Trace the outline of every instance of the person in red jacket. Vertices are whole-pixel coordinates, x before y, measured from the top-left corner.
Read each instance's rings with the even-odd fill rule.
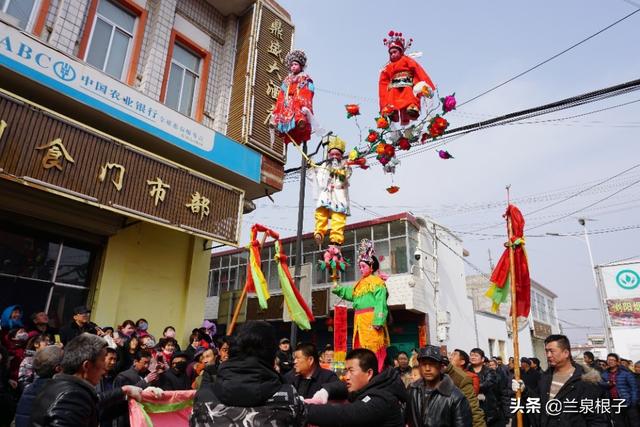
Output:
[[[449,360],[453,365],[462,369],[465,373],[472,381],[475,394],[478,395],[480,390],[480,380],[477,374],[469,370],[469,355],[464,351],[459,349],[455,349],[451,354]]]
[[[387,47],[389,54],[389,61],[381,71],[379,79],[379,102],[381,114],[390,116],[391,120],[405,125],[419,117],[421,111],[420,102],[420,96],[429,95],[436,89],[434,83],[420,64],[409,56],[405,55],[405,51],[412,45],[412,39],[407,43],[401,33],[390,31],[388,39],[384,39],[384,43]]]

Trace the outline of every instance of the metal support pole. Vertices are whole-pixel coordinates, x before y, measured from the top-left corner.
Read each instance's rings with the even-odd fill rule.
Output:
[[[586,219],[579,217],[578,221],[583,228],[585,240],[591,265],[591,269],[598,298],[599,306],[602,318],[605,339],[605,343],[607,348],[607,353],[612,353],[612,344],[610,334],[610,330],[604,303],[604,295],[596,275],[596,272],[589,238],[586,225]]]
[[[295,258],[294,281],[296,288],[300,289],[301,270],[302,258],[302,241],[304,214],[304,210],[305,196],[307,160],[306,156],[307,152],[307,143],[303,142],[301,147],[302,151],[300,172],[299,203],[298,208],[297,231],[295,253]],[[290,340],[292,348],[295,348],[297,337],[297,327],[295,323],[291,322]]]

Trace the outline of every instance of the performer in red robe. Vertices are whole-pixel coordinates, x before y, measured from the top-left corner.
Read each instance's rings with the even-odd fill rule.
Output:
[[[293,50],[286,56],[285,61],[290,72],[282,83],[272,116],[272,123],[279,137],[283,138],[285,143],[294,142],[298,144],[309,140],[312,130],[314,85],[310,76],[304,72],[307,59],[305,53],[300,50]]]
[[[421,109],[419,97],[430,94],[436,87],[426,72],[418,62],[403,53],[411,46],[412,38],[407,44],[401,33],[389,31],[389,39],[383,39],[388,49],[390,60],[382,70],[379,79],[379,101],[381,114],[390,116],[392,121],[399,121],[403,126],[419,117]]]

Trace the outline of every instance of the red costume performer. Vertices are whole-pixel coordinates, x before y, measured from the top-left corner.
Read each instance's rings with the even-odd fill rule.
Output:
[[[426,95],[435,90],[435,86],[426,72],[418,62],[404,54],[405,50],[411,46],[412,38],[407,44],[401,34],[391,31],[388,39],[383,40],[388,49],[390,60],[382,70],[379,79],[379,98],[380,110],[383,115],[389,115],[392,121],[400,120],[401,124],[405,125],[419,117],[420,113],[420,96]]]
[[[311,122],[313,118],[313,102],[314,90],[313,79],[303,71],[307,60],[305,53],[300,50],[295,50],[287,54],[285,61],[290,72],[282,83],[272,116],[272,123],[278,135],[284,139],[285,143],[294,142],[298,144],[309,140],[312,132]]]

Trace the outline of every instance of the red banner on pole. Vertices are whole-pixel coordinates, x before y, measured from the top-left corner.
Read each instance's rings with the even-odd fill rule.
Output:
[[[346,358],[347,346],[347,334],[348,330],[347,313],[347,307],[343,305],[336,305],[334,308],[334,358],[335,362],[344,362]]]

